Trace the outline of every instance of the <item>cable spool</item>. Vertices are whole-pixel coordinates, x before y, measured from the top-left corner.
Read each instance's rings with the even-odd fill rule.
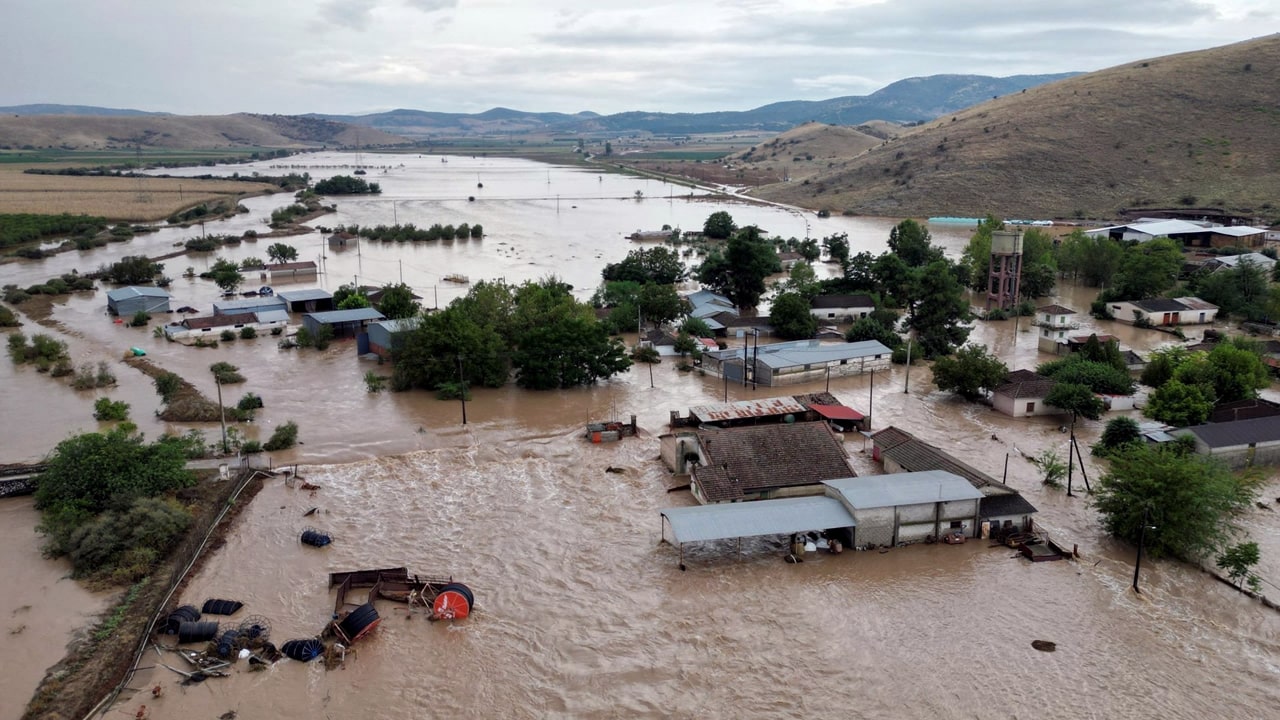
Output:
[[[357,608],[338,623],[338,629],[349,641],[353,643],[371,631],[380,623],[381,619],[375,607],[369,602]]]
[[[471,590],[464,584],[451,582],[442,587],[433,604],[433,619],[463,619],[468,616],[474,601],[474,596]]]
[[[311,527],[307,527],[301,532],[300,541],[304,544],[316,547],[323,547],[329,545],[332,541],[332,536],[327,532]]]
[[[178,607],[167,616],[164,627],[164,634],[173,635],[179,633],[180,625],[187,622],[195,622],[199,620],[201,616],[201,612],[191,605],[186,605]]]
[[[226,659],[231,658],[235,652],[241,645],[241,637],[239,631],[235,629],[229,629],[222,634],[217,644],[217,653],[221,658]]]
[[[243,603],[239,601],[220,599],[209,599],[204,602],[201,612],[205,614],[216,615],[233,615],[243,607]]]
[[[217,636],[220,625],[214,621],[191,621],[181,623],[177,632],[179,644],[206,642],[213,640]]]
[[[247,646],[253,646],[267,641],[271,633],[271,623],[269,619],[260,615],[251,615],[239,624],[238,629]]]
[[[286,657],[302,662],[308,662],[324,653],[324,647],[320,640],[315,638],[308,639],[288,641],[279,649]]]

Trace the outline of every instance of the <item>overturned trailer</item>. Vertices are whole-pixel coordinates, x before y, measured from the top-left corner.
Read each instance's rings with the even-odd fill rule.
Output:
[[[431,609],[430,619],[462,619],[468,616],[474,601],[474,595],[466,585],[455,581],[449,576],[429,576],[410,574],[405,567],[330,573],[330,587],[338,587],[335,599],[334,616],[349,619],[358,614],[369,621],[370,625],[354,622],[345,629],[340,621],[334,628],[344,636],[355,633],[349,640],[353,642],[366,634],[378,621],[375,610],[371,616],[366,607],[372,609],[374,600],[383,599]],[[351,602],[348,596],[352,590],[368,588],[364,603]],[[349,606],[356,609],[348,612]]]

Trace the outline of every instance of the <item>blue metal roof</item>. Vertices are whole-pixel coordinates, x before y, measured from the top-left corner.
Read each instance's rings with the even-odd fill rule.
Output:
[[[379,326],[385,329],[390,333],[415,330],[418,326],[421,319],[417,316],[412,317],[380,320],[371,324],[371,326]]]
[[[806,496],[793,498],[716,504],[663,509],[660,514],[666,518],[677,543],[693,542],[765,535],[776,535],[855,526],[855,520],[838,499],[824,496]]]
[[[939,470],[854,477],[823,481],[825,485],[843,497],[851,508],[864,509],[979,499],[984,495],[967,480],[956,474]]]
[[[286,310],[280,309],[259,311],[255,313],[257,321],[261,323],[283,322],[287,323],[290,318],[289,314]]]
[[[310,313],[305,316],[323,324],[334,324],[348,322],[355,322],[367,320],[382,320],[386,317],[374,308],[357,308],[353,309],[329,311],[325,312]]]
[[[150,297],[171,298],[170,294],[161,288],[157,287],[137,286],[131,286],[107,291],[108,298],[114,301],[119,301],[136,297]]]
[[[289,303],[333,298],[333,294],[328,291],[318,288],[308,288],[306,289],[295,289],[277,292],[276,295]]]
[[[278,297],[268,296],[270,297],[253,297],[237,300],[215,301],[213,305],[215,313],[222,314],[233,314],[237,312],[250,312],[262,309],[285,308],[285,301]]]

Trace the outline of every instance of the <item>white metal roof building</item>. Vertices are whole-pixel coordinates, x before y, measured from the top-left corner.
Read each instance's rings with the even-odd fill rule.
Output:
[[[1105,235],[1119,240],[1145,242],[1158,237],[1168,237],[1182,241],[1185,245],[1199,247],[1261,246],[1265,239],[1266,229],[1247,226],[1227,226],[1174,219],[1144,219],[1130,223],[1086,230],[1084,234],[1092,236]]]
[[[108,304],[108,310],[112,313],[119,316],[131,316],[140,311],[152,313],[169,311],[170,294],[159,287],[141,286],[130,286],[111,290],[107,292]]]
[[[958,532],[972,538],[978,530],[982,493],[963,477],[946,471],[932,470],[920,472],[854,477],[824,481],[828,495],[840,499],[856,520],[854,544],[858,546],[876,545],[886,546],[923,541],[931,537],[938,538],[949,532]]]
[[[741,381],[745,369],[747,381],[768,386],[776,386],[820,380],[826,377],[851,375],[887,368],[893,352],[881,343],[873,340],[848,343],[827,343],[817,340],[796,341],[710,351],[704,354],[703,367],[711,373],[727,375],[730,381]]]
[[[856,520],[839,500],[824,496],[807,496],[761,501],[694,506],[663,509],[660,513],[663,520],[662,540],[680,548],[680,567],[684,569],[684,543],[736,539],[747,537],[790,534],[851,528]]]

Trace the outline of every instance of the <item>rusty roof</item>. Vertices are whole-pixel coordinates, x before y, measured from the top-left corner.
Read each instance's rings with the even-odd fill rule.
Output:
[[[914,436],[907,432],[893,426],[891,426],[870,435],[876,447],[884,450],[914,440]]]
[[[768,417],[779,415],[804,413],[807,409],[804,405],[790,397],[776,397],[757,400],[749,400],[730,403],[713,403],[690,408],[690,414],[697,417],[702,422],[711,422]]]
[[[1015,398],[1042,398],[1048,395],[1056,383],[1050,378],[1045,377],[1029,370],[1016,370],[1008,374],[1005,379],[1005,383],[995,388],[993,394]]]
[[[746,494],[777,488],[819,484],[823,481],[854,476],[843,447],[824,422],[802,422],[793,424],[776,424],[731,428],[701,428],[696,435],[708,464],[696,467],[692,473],[692,480],[699,485],[706,502],[720,502],[740,499]]]
[[[1036,313],[1043,313],[1053,315],[1062,315],[1075,314],[1076,311],[1061,305],[1055,304],[1050,304],[1036,308]]]

